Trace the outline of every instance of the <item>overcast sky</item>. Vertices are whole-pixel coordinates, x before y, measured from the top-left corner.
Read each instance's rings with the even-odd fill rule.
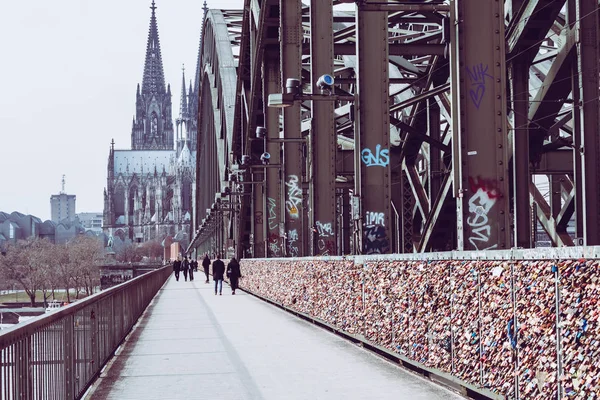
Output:
[[[111,139],[115,138],[116,148],[129,150],[132,120],[135,110],[136,85],[141,83],[149,24],[151,0],[104,0],[100,2],[89,0],[19,0],[6,2],[0,15],[0,174],[0,211],[16,211],[37,216],[43,220],[50,219],[50,196],[60,192],[62,174],[66,175],[66,193],[77,195],[77,212],[103,212],[103,190],[106,185],[107,159]],[[178,115],[181,87],[181,66],[185,62],[188,85],[195,71],[202,17],[202,0],[156,0],[159,31],[166,83],[171,85],[173,96],[173,116]],[[238,9],[242,8],[243,0],[208,0],[208,7]]]

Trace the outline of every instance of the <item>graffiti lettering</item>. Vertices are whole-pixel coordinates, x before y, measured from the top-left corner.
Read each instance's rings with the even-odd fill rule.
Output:
[[[291,218],[296,219],[299,217],[299,210],[301,206],[302,202],[302,190],[298,183],[299,181],[297,175],[288,175],[288,181],[285,183],[288,189],[287,191],[288,199],[286,202],[286,208],[288,213]]]
[[[366,224],[367,226],[374,225],[378,225],[385,226],[385,223],[384,214],[380,212],[367,212],[366,215]]]
[[[299,253],[299,250],[297,246],[295,246],[295,243],[299,240],[299,236],[297,231],[298,230],[295,229],[288,231],[287,235],[288,243],[288,251],[290,256],[294,257],[298,257]]]
[[[375,149],[375,155],[371,150],[366,148],[361,151],[361,158],[364,163],[367,167],[376,166],[386,167],[389,163],[389,149],[381,149],[381,145],[379,143]]]
[[[491,199],[496,199],[499,197],[500,193],[498,189],[497,185],[495,181],[490,179],[485,179],[478,176],[477,178],[469,177],[469,184],[471,193],[476,193],[480,189],[487,193],[488,197]]]
[[[493,80],[493,76],[488,73],[489,66],[481,63],[478,65],[474,65],[472,68],[466,67],[473,89],[470,90],[470,97],[477,109],[479,109],[480,106],[486,91],[486,85],[485,78],[487,77]]]
[[[384,254],[389,252],[389,242],[386,231],[385,227],[382,225],[371,225],[365,227],[363,237],[363,249],[365,254]]]
[[[491,209],[493,208],[501,194],[497,187],[496,183],[492,180],[481,179],[480,177],[476,180],[470,177],[469,180],[471,189],[474,193],[469,200],[468,204],[469,208],[469,214],[466,221],[470,232],[468,238],[469,243],[477,250],[485,250],[497,248],[497,243],[488,246],[492,233],[488,215]],[[480,246],[487,246],[481,249]]]
[[[317,244],[318,246],[319,254],[325,256],[329,256],[333,254],[336,254],[336,250],[335,243],[331,240],[329,240],[319,239]]]
[[[268,210],[269,214],[268,219],[269,228],[270,230],[279,228],[278,227],[277,217],[276,210],[276,203],[274,199],[269,197],[267,200],[268,200]]]
[[[279,236],[274,233],[269,234],[268,243],[269,251],[271,252],[271,256],[279,256],[280,254]]]
[[[316,223],[317,232],[319,237],[329,237],[334,236],[333,228],[331,223],[322,223],[318,220]]]
[[[255,224],[263,224],[263,213],[260,211],[256,211],[254,214]]]

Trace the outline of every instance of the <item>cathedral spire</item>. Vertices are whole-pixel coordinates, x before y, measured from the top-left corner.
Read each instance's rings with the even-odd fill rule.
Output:
[[[142,85],[142,95],[158,94],[157,93],[161,94],[165,93],[165,82],[157,23],[156,14],[156,6],[154,0],[153,0],[151,7],[152,12],[150,22],[143,78]]]
[[[187,119],[189,116],[188,102],[188,98],[186,92],[185,68],[183,64],[182,69],[182,84],[181,88],[180,107],[180,113],[179,118],[183,119]]]

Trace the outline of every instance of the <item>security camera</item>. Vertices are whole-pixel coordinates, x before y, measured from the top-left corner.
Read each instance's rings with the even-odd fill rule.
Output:
[[[267,133],[267,129],[264,127],[258,126],[260,127],[257,127],[255,132],[256,134],[256,138],[261,139],[265,137]]]
[[[260,156],[260,159],[263,165],[268,165],[270,160],[271,156],[267,151]]]
[[[320,77],[319,78],[317,82],[317,86],[321,91],[321,93],[326,94],[332,94],[334,85],[334,77],[328,74],[325,74]]]

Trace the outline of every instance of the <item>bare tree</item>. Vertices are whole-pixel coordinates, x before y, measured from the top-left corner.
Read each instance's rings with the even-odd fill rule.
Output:
[[[69,264],[70,264],[71,276],[74,281],[76,290],[84,289],[87,295],[93,294],[95,287],[99,286],[100,282],[100,276],[99,263],[103,260],[104,254],[102,243],[98,238],[85,236],[78,236],[68,244]]]
[[[141,260],[141,257],[139,253],[135,244],[130,241],[126,241],[122,247],[116,252],[116,257],[117,261],[124,262],[137,262]]]
[[[26,293],[30,299],[31,306],[35,307],[36,292],[45,288],[48,277],[48,271],[46,262],[46,258],[51,245],[46,239],[28,239],[30,240],[19,241],[15,244],[8,245],[6,251],[6,256],[0,258],[1,267],[0,270],[2,277],[19,285]]]

